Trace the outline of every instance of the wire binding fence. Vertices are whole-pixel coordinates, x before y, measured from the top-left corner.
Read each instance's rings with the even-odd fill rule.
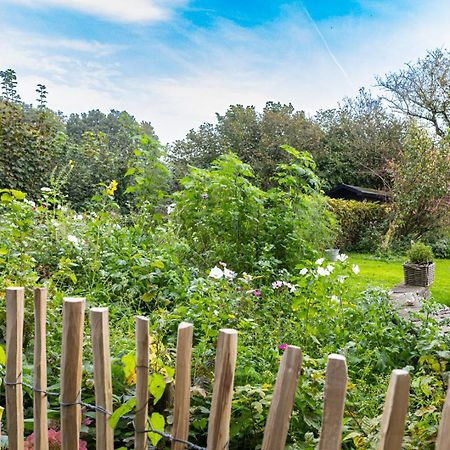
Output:
[[[5,381],[8,448],[14,450],[24,450],[23,386],[34,394],[34,449],[48,450],[47,396],[60,397],[62,450],[79,450],[81,407],[96,412],[96,450],[114,450],[113,430],[107,422],[113,407],[108,315],[108,308],[92,308],[90,312],[94,368],[95,405],[83,401],[81,388],[83,331],[85,300],[81,298],[66,298],[63,302],[63,330],[61,364],[61,392],[47,391],[46,364],[46,314],[47,292],[45,288],[34,288],[35,321],[34,384],[23,382],[22,368],[24,306],[24,288],[9,288],[6,293],[7,321],[6,348],[6,374]],[[176,378],[172,433],[154,429],[147,416],[150,398],[148,390],[149,362],[149,337],[148,318],[136,317],[136,405],[133,414],[127,417],[134,419],[134,446],[135,450],[153,449],[148,437],[148,433],[155,433],[171,445],[172,450],[223,450],[228,448],[234,376],[237,351],[237,331],[230,329],[219,330],[214,381],[206,448],[189,441],[189,416],[193,325],[184,322],[179,325],[177,339]],[[262,450],[284,450],[286,443],[290,420],[302,364],[302,353],[299,347],[288,346],[283,355],[280,364],[263,436]],[[344,356],[332,354],[328,357],[325,386],[322,424],[318,450],[337,450],[341,448],[343,417],[347,384],[347,366]],[[405,370],[394,370],[391,375],[381,422],[379,450],[401,450],[410,386],[410,376]],[[450,390],[445,400],[436,446],[437,450],[448,450],[450,446]]]

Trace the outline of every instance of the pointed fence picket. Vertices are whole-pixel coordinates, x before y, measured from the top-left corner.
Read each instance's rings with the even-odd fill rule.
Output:
[[[65,298],[63,302],[63,327],[61,365],[61,391],[60,395],[62,450],[78,450],[81,419],[81,392],[83,333],[85,302],[84,298]],[[6,294],[6,374],[5,381],[8,448],[12,450],[24,450],[24,427],[22,367],[24,310],[24,288],[8,288]],[[234,376],[237,352],[237,330],[221,329],[218,338],[215,373],[207,441],[207,450],[222,450],[228,448]],[[94,360],[94,378],[96,401],[96,450],[110,450],[114,449],[113,432],[107,420],[112,411],[112,389],[108,315],[108,308],[92,308],[90,312],[92,345]],[[302,353],[299,347],[288,346],[281,360],[263,437],[262,450],[281,450],[285,448],[302,362]],[[188,441],[193,325],[182,322],[178,328],[173,433],[160,432],[161,436],[171,443],[172,450],[190,449],[205,450]],[[34,449],[48,450],[46,355],[46,312],[47,292],[46,288],[34,288],[35,322],[34,382],[32,387],[34,392]],[[319,450],[337,450],[341,449],[343,416],[347,384],[347,369],[345,357],[331,354],[328,359],[324,392],[324,405]],[[381,422],[379,450],[401,450],[408,407],[410,376],[405,370],[394,370],[391,375]],[[146,317],[136,317],[136,406],[134,419],[135,433],[135,450],[149,449],[148,430],[151,425],[148,420],[149,322]],[[438,450],[450,450],[450,388],[444,404],[436,446]]]

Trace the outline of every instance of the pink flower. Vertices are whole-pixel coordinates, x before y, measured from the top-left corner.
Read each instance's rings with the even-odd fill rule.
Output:
[[[49,450],[61,450],[62,446],[61,432],[51,428],[48,431],[48,438]],[[34,434],[30,434],[24,442],[24,450],[34,450]],[[79,444],[79,450],[88,450],[86,441],[80,439]]]
[[[261,297],[262,294],[260,290],[255,289],[251,289],[246,291],[246,294],[252,294],[257,297]]]
[[[82,422],[82,424],[88,426],[92,424],[94,420],[89,417],[85,417]]]
[[[283,351],[285,351],[287,349],[288,345],[287,343],[284,343],[280,344],[278,348]]]

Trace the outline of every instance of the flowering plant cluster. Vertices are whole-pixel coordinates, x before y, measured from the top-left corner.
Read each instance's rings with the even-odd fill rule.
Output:
[[[221,279],[223,278],[229,280],[233,280],[237,275],[237,273],[227,268],[227,264],[223,262],[218,263],[223,267],[221,268],[217,266],[216,266],[211,269],[209,273],[209,277],[212,278],[217,279]]]
[[[61,432],[51,428],[48,431],[48,446],[49,450],[61,450],[62,446]],[[34,434],[30,434],[25,440],[24,445],[25,450],[34,450]],[[80,439],[79,444],[79,450],[88,450],[86,441]]]

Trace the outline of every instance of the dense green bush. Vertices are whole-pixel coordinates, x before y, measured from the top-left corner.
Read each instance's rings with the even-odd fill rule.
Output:
[[[435,233],[430,236],[425,236],[424,240],[427,244],[431,246],[434,255],[438,258],[450,258],[450,230],[444,231],[440,233]]]
[[[362,251],[374,251],[380,247],[382,239],[387,227],[387,223],[390,210],[390,205],[371,202],[361,202],[353,200],[333,199],[327,199],[328,203],[336,216],[340,229],[337,241],[337,247],[347,250]]]
[[[409,262],[415,264],[427,264],[432,263],[434,259],[432,249],[431,247],[421,242],[417,242],[412,244],[407,254]]]
[[[422,239],[427,235],[440,234],[449,224],[449,202],[448,197],[450,189],[450,135],[438,141],[433,138],[426,129],[421,128],[412,122],[406,134],[404,148],[396,161],[391,163],[391,169],[393,181],[392,195],[393,205],[391,218],[388,229],[383,241],[383,247],[388,249],[392,241],[407,236],[415,240]]]
[[[299,345],[304,351],[304,362],[290,427],[288,443],[290,449],[310,449],[316,447],[320,429],[327,353],[338,353],[346,356],[348,364],[349,382],[344,421],[344,448],[368,449],[377,447],[379,425],[390,372],[395,368],[407,368],[413,379],[405,445],[406,449],[431,449],[437,433],[437,425],[445,390],[443,379],[450,356],[446,350],[449,338],[442,334],[434,321],[425,313],[419,327],[399,316],[386,293],[376,289],[359,294],[348,289],[348,279],[357,269],[347,261],[326,265],[322,259],[306,265],[294,277],[283,273],[270,284],[247,274],[233,278],[218,275],[215,270],[213,278],[200,278],[193,281],[190,288],[190,296],[171,312],[159,317],[158,325],[169,348],[175,345],[176,326],[182,319],[194,323],[194,377],[191,434],[196,443],[205,444],[209,402],[212,389],[216,338],[219,328],[236,328],[239,332],[239,343],[231,426],[230,449],[254,449],[260,444],[280,357],[285,344]]]
[[[139,123],[135,118],[124,111],[111,110],[109,114],[94,110],[80,115],[72,114],[67,121],[60,113],[55,113],[46,107],[46,86],[38,85],[38,107],[22,103],[16,91],[17,83],[14,70],[0,71],[1,86],[0,103],[0,172],[1,188],[15,189],[27,193],[30,198],[36,199],[40,197],[40,189],[47,186],[52,173],[66,167],[71,166],[63,190],[68,196],[72,205],[78,209],[85,208],[102,183],[118,182],[116,198],[122,207],[127,207],[136,199],[125,195],[127,188],[134,189],[138,187],[142,195],[144,185],[153,202],[155,192],[167,184],[168,169],[161,161],[162,152],[151,124],[147,122]],[[134,170],[137,174],[133,178],[125,176],[128,170]],[[155,189],[149,189],[151,183]]]
[[[44,108],[38,109],[11,102],[5,101],[0,97],[0,173],[1,187],[14,189],[29,193],[32,196],[38,196],[41,187],[45,186],[52,170],[58,162],[65,151],[64,142],[63,125],[60,119],[52,112]]]
[[[174,195],[176,204],[173,216],[175,223],[179,225],[182,236],[189,237],[196,262],[202,261],[202,267],[209,267],[221,260],[229,262],[239,270],[258,270],[278,267],[293,268],[300,260],[314,258],[334,240],[334,219],[319,191],[319,181],[314,173],[315,165],[310,155],[305,152],[301,153],[289,147],[285,147],[294,157],[293,163],[280,165],[276,177],[278,187],[265,191],[252,184],[253,172],[250,166],[243,163],[232,153],[224,155],[214,162],[210,169],[202,169],[192,168],[190,174],[181,181],[183,189]]]
[[[435,440],[438,418],[446,386],[444,377],[449,358],[448,339],[428,316],[423,315],[420,327],[398,316],[385,293],[375,290],[362,294],[351,289],[348,279],[358,273],[358,268],[343,254],[335,265],[323,259],[304,261],[288,272],[268,257],[251,273],[243,273],[231,260],[206,269],[193,264],[191,246],[198,245],[192,235],[189,239],[179,236],[175,220],[153,221],[146,208],[123,217],[115,201],[111,187],[107,185],[87,213],[80,214],[70,209],[55,187],[46,189],[36,203],[27,200],[21,192],[6,190],[1,193],[0,216],[0,266],[2,286],[22,284],[32,287],[37,281],[50,287],[49,319],[53,325],[48,336],[49,381],[54,391],[59,389],[59,363],[61,340],[61,300],[64,295],[86,296],[89,306],[109,305],[111,314],[113,367],[116,419],[115,446],[132,447],[133,428],[121,413],[132,410],[135,368],[133,316],[137,313],[149,315],[151,335],[151,382],[155,381],[149,413],[161,415],[168,432],[171,408],[170,391],[173,378],[173,356],[177,324],[186,320],[195,325],[193,364],[194,380],[191,421],[191,439],[201,445],[205,443],[217,334],[220,328],[230,327],[239,330],[238,359],[232,417],[230,449],[252,450],[260,443],[283,344],[298,344],[304,351],[303,371],[294,409],[288,444],[292,450],[314,448],[320,429],[326,355],[333,352],[344,354],[348,361],[350,381],[344,425],[344,448],[374,448],[378,434],[379,420],[390,371],[394,368],[408,367],[413,379],[410,413],[407,426],[407,449],[429,448]],[[272,227],[280,222],[280,233],[294,232],[283,221],[292,206],[304,208],[304,201],[317,201],[311,194],[312,184],[299,183],[300,189],[288,184],[278,191],[261,192],[263,217],[268,212],[267,197],[285,200],[273,203]],[[92,367],[87,327],[82,400],[93,403]],[[27,361],[32,359],[31,303],[27,313],[25,352]],[[234,192],[212,183],[207,198],[196,199],[197,205],[211,197],[218,202],[220,192]],[[82,435],[89,448],[95,448],[93,426],[85,426]],[[197,212],[196,221],[208,217],[206,224],[215,223],[206,207]],[[281,178],[296,182],[297,178],[289,179],[291,168],[287,167],[279,174]],[[30,384],[32,378],[31,366],[25,365],[24,380]],[[305,211],[300,224],[318,221],[314,215],[303,218]],[[58,410],[57,397],[49,399],[51,408]],[[25,406],[31,408],[31,396],[25,395]],[[0,307],[0,318],[4,318],[4,302]],[[276,204],[285,209],[275,210]]]

